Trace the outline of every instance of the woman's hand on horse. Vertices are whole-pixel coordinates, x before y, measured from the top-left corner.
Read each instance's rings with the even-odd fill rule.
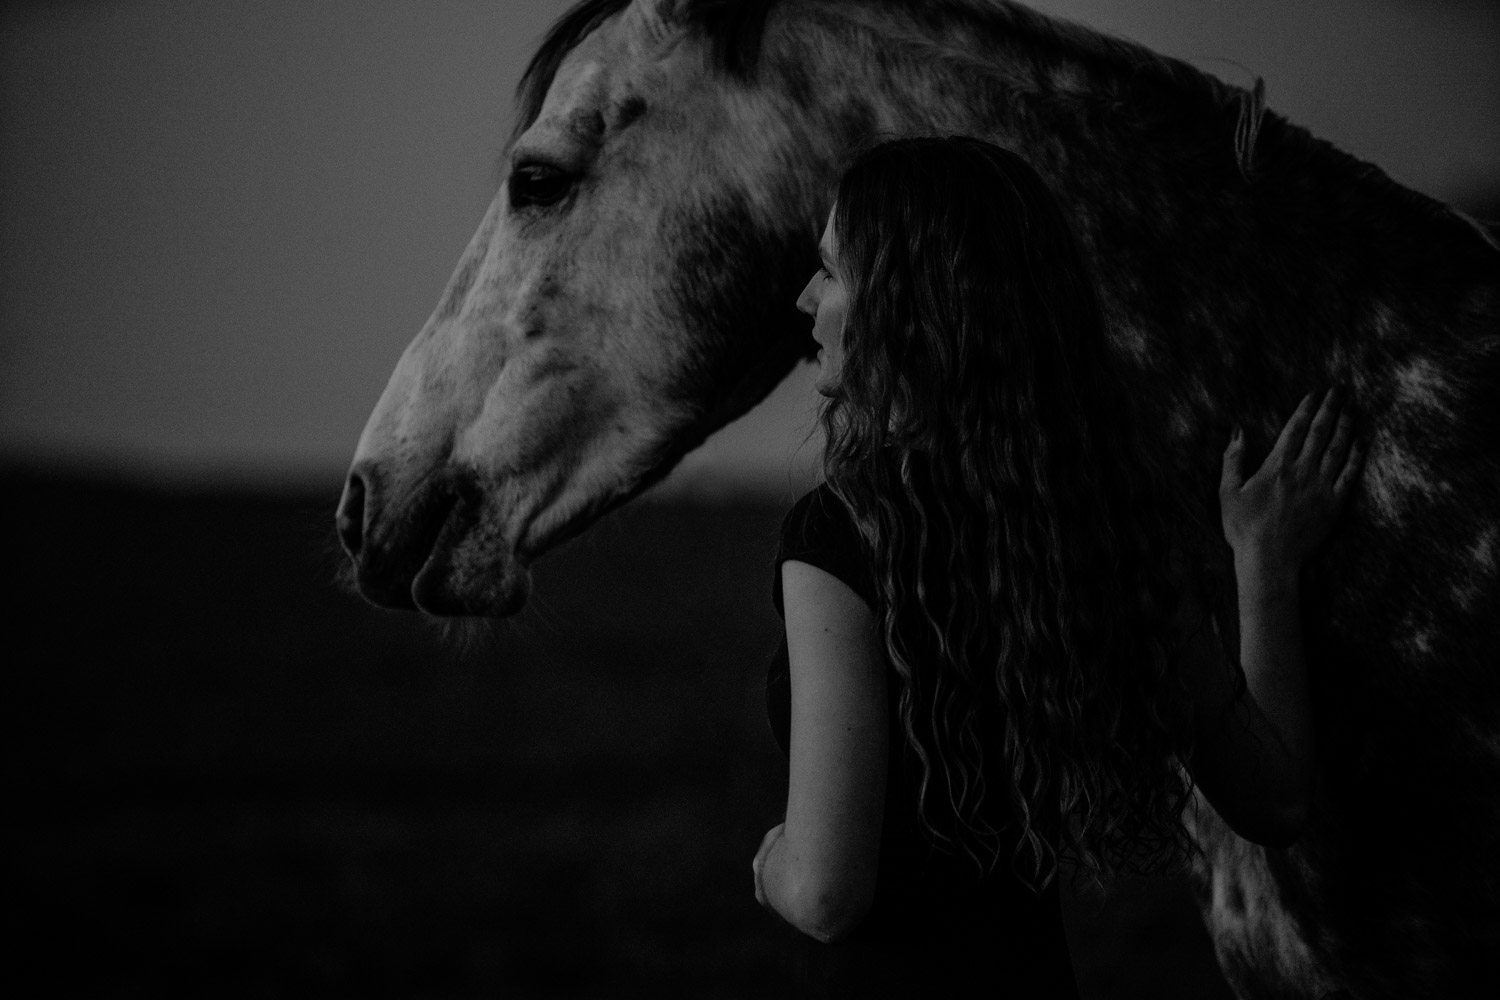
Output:
[[[1284,427],[1274,447],[1259,469],[1247,480],[1242,476],[1243,431],[1237,428],[1223,456],[1220,495],[1222,528],[1239,564],[1247,562],[1261,569],[1296,572],[1329,531],[1337,513],[1358,479],[1365,452],[1364,446],[1354,440],[1352,412],[1344,404],[1344,393],[1336,387],[1326,392],[1318,405],[1312,393],[1305,397]]]

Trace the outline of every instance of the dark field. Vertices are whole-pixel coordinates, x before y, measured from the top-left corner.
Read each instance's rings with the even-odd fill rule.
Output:
[[[780,819],[786,767],[765,722],[764,665],[778,638],[767,573],[781,510],[636,504],[540,564],[532,608],[465,652],[415,615],[379,612],[335,587],[331,525],[338,484],[315,496],[159,493],[14,472],[0,477],[11,514],[7,669],[3,794],[12,817],[4,890],[8,996],[781,997],[809,946],[754,904],[749,864],[763,833]],[[1141,880],[1117,887],[1107,900],[1065,895],[1075,962],[1085,997],[1227,998],[1184,884]]]

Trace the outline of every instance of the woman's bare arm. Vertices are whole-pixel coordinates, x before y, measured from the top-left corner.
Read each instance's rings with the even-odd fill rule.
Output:
[[[1259,471],[1247,480],[1240,475],[1242,439],[1237,433],[1225,454],[1220,493],[1223,527],[1234,554],[1237,587],[1242,674],[1224,659],[1218,642],[1204,626],[1193,629],[1186,645],[1198,722],[1193,767],[1196,780],[1227,822],[1248,839],[1280,847],[1294,840],[1306,819],[1314,749],[1300,616],[1300,570],[1306,559],[1326,535],[1358,476],[1363,450],[1354,442],[1352,420],[1335,388],[1315,410],[1311,395],[1302,401]]]
[[[753,865],[759,901],[805,933],[825,942],[845,937],[863,919],[873,901],[886,787],[888,732],[886,667],[876,621],[870,607],[846,584],[822,569],[795,560],[782,563],[782,576],[791,688],[790,767],[786,821],[767,833]]]

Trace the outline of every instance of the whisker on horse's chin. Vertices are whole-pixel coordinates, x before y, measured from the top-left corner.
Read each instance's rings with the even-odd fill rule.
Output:
[[[437,631],[443,643],[454,653],[465,658],[494,653],[502,633],[508,630],[508,620],[468,616],[442,618],[424,615],[424,620]]]

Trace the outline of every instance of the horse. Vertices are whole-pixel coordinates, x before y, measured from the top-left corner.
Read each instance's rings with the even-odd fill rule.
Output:
[[[754,405],[814,346],[792,302],[817,263],[815,245],[845,153],[871,135],[981,135],[1026,157],[1066,206],[1097,277],[1114,354],[1138,421],[1181,500],[1180,538],[1230,657],[1237,654],[1232,570],[1215,514],[1219,456],[1232,424],[1244,426],[1251,460],[1265,452],[1295,401],[1312,388],[1341,383],[1362,416],[1369,457],[1348,514],[1306,570],[1303,616],[1319,751],[1314,805],[1305,835],[1289,849],[1267,849],[1238,838],[1199,795],[1189,812],[1203,912],[1225,977],[1240,997],[1500,996],[1500,613],[1500,249],[1495,232],[1307,133],[1265,106],[1263,86],[1234,87],[1176,60],[1003,0],[583,0],[554,24],[522,77],[505,178],[431,317],[401,357],[360,439],[335,520],[360,590],[373,603],[440,616],[509,616],[526,603],[532,562],[660,479],[708,434]]]

